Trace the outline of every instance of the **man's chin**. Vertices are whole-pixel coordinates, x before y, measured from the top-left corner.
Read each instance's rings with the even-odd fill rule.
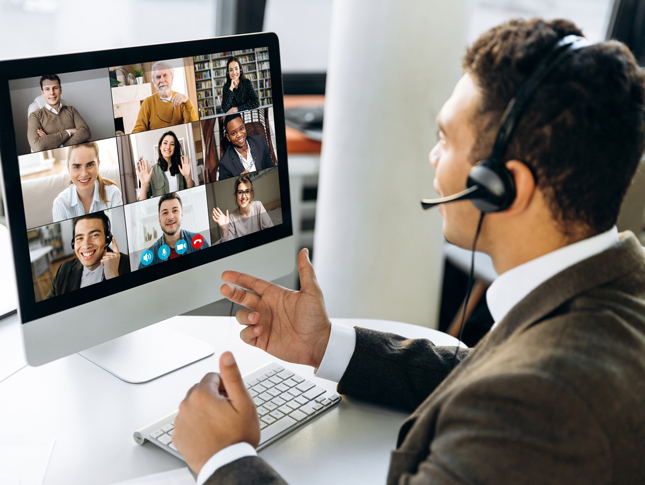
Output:
[[[169,236],[173,236],[177,234],[180,230],[180,228],[178,228],[171,232],[166,228],[162,227],[162,230],[165,235]]]

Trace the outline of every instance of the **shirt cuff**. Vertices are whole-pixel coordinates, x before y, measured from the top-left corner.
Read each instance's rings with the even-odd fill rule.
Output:
[[[72,135],[71,132],[69,130],[65,130],[71,138]]]
[[[241,458],[249,456],[258,456],[255,448],[246,442],[242,442],[227,447],[221,450],[211,457],[201,469],[197,478],[196,485],[202,485],[220,468]]]
[[[354,328],[332,322],[330,337],[327,347],[319,368],[315,372],[316,377],[326,379],[338,383],[344,374],[348,366],[355,349],[356,343],[356,333]]]

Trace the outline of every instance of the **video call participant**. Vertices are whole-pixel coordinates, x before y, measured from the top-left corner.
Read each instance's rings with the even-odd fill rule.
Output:
[[[159,263],[163,261],[158,254],[160,247],[165,244],[170,247],[170,255],[168,259],[173,259],[182,256],[175,251],[176,243],[182,239],[187,242],[187,248],[185,254],[189,254],[198,250],[192,246],[192,242],[193,238],[196,234],[181,228],[183,217],[183,208],[181,199],[177,193],[171,193],[162,196],[159,200],[158,209],[159,224],[163,233],[161,237],[149,248],[153,255],[153,259],[149,266]],[[201,248],[209,248],[208,242],[204,240]],[[140,262],[138,270],[147,266]]]
[[[222,90],[222,110],[227,114],[231,114],[247,110],[256,109],[261,105],[258,97],[254,90],[252,82],[245,77],[242,65],[237,57],[232,57],[227,61],[226,74],[226,81]]]
[[[130,272],[129,256],[120,252],[116,240],[111,234],[109,218],[103,211],[75,218],[73,222],[73,229],[72,246],[77,258],[65,262],[60,266],[55,276],[50,290],[46,298],[53,297],[123,275]],[[114,251],[108,246],[112,243]]]
[[[221,241],[226,241],[268,228],[273,227],[273,223],[263,205],[262,202],[253,200],[255,194],[251,180],[247,176],[243,176],[235,181],[234,195],[236,198],[236,204],[238,208],[229,215],[229,210],[224,214],[219,208],[215,207],[212,212],[212,218],[220,226],[222,233]]]
[[[68,151],[67,166],[70,177],[70,186],[59,194],[53,202],[52,213],[54,223],[60,221],[102,210],[123,205],[122,196],[118,186],[111,180],[102,178],[99,172],[100,162],[98,144],[94,141],[70,147]]]
[[[46,102],[45,106],[31,113],[28,119],[28,140],[32,151],[35,152],[52,149],[63,146],[68,146],[88,141],[91,137],[90,129],[79,113],[74,107],[63,105],[61,101],[62,90],[60,79],[57,75],[43,75],[40,80],[41,94]]]
[[[140,107],[136,123],[132,133],[136,133],[151,130],[192,122],[199,120],[191,101],[187,95],[171,91],[174,79],[174,68],[165,62],[156,62],[152,67],[153,83],[158,92],[144,99]]]
[[[622,201],[641,159],[645,142],[645,77],[628,48],[614,40],[567,52],[539,87],[525,109],[501,159],[515,183],[516,195],[507,209],[484,217],[477,249],[490,255],[499,275],[486,294],[496,326],[473,349],[460,351],[453,371],[454,348],[436,347],[428,340],[414,340],[380,332],[331,324],[306,249],[297,258],[302,287],[298,293],[237,272],[224,273],[223,295],[249,309],[237,311],[242,340],[284,361],[317,367],[317,376],[339,382],[337,392],[416,412],[403,424],[390,462],[387,483],[428,484],[536,484],[645,483],[645,465],[642,459],[645,427],[645,256],[639,240],[631,233],[618,234],[615,225]],[[467,51],[463,61],[464,74],[438,115],[440,140],[429,155],[435,171],[434,186],[442,197],[464,191],[469,172],[476,162],[490,156],[504,110],[521,85],[561,38],[582,32],[567,20],[512,20],[482,34]],[[257,412],[230,352],[220,358],[220,375],[208,374],[183,400],[171,439],[190,467],[201,474],[197,483],[285,483],[254,451],[260,436]],[[446,240],[471,250],[481,214],[469,200],[440,206]],[[226,400],[218,389],[226,389]]]
[[[191,158],[183,155],[180,143],[174,132],[168,131],[162,135],[159,141],[159,163],[149,166],[148,161],[143,160],[137,164],[137,172],[141,185],[139,200],[150,198],[194,187],[194,182],[191,177]]]
[[[274,166],[269,147],[262,135],[247,135],[244,122],[239,114],[225,116],[224,123],[225,137],[229,140],[230,144],[223,155],[218,168],[219,180],[223,180],[232,177],[272,167]]]

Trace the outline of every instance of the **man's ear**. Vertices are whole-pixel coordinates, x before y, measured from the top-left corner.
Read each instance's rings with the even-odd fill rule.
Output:
[[[524,211],[530,204],[537,189],[536,181],[530,168],[523,162],[516,160],[507,161],[505,165],[509,171],[515,182],[516,196],[512,204],[504,213],[516,213]]]

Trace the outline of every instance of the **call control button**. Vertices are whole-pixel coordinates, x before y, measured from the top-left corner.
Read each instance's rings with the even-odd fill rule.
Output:
[[[170,249],[168,245],[164,244],[159,248],[158,253],[158,257],[162,260],[167,260],[170,255]]]
[[[176,243],[175,247],[175,251],[181,255],[185,253],[187,249],[187,243],[185,240],[181,239]]]
[[[154,255],[153,255],[152,251],[149,250],[145,250],[141,255],[141,263],[146,266],[152,263]]]
[[[199,249],[202,247],[204,240],[202,236],[198,234],[194,236],[192,240],[192,244],[195,249]]]

